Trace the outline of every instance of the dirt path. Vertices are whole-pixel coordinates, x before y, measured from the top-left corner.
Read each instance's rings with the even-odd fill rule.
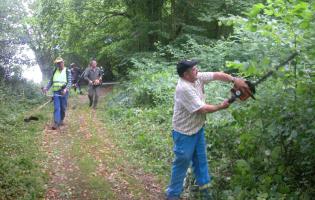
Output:
[[[44,198],[48,200],[67,199],[91,199],[136,200],[140,199],[147,200],[159,200],[163,199],[163,191],[153,175],[144,173],[139,166],[132,166],[124,156],[123,151],[113,144],[103,124],[97,117],[98,110],[91,110],[88,106],[86,95],[70,99],[65,124],[59,131],[51,131],[48,123],[44,132],[43,149],[46,153],[48,158],[44,165],[49,175],[49,181],[46,194]],[[110,90],[110,87],[102,91],[103,98]]]

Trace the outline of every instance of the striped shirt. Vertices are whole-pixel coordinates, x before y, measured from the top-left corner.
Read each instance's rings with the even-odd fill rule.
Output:
[[[197,80],[193,83],[187,81],[181,78],[179,78],[176,88],[174,99],[174,103],[173,124],[173,129],[178,132],[188,135],[192,135],[198,132],[204,125],[206,118],[206,114],[199,113],[195,112],[205,105],[204,85],[212,80],[213,80],[213,72],[199,72],[197,76]]]

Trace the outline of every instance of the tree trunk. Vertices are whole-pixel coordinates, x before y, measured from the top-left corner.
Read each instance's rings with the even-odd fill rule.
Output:
[[[162,14],[162,10],[165,0],[148,0],[147,3],[147,9],[148,7],[147,13],[147,17],[149,20],[149,27],[148,40],[149,50],[153,50],[154,48],[154,43],[158,41],[159,37],[158,31],[161,31],[160,28],[159,24],[161,23]]]
[[[170,37],[171,35],[170,39],[171,41],[175,39],[176,37],[176,5],[175,0],[171,0],[171,30]]]
[[[35,51],[36,60],[39,66],[42,73],[43,80],[48,80],[52,74],[53,70],[51,62],[52,64],[52,62],[50,54],[46,53],[42,53],[42,52]]]

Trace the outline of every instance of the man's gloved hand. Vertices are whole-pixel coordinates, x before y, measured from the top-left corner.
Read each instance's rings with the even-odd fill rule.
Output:
[[[223,109],[228,108],[230,104],[228,101],[228,99],[225,99],[224,101],[220,103],[220,108]]]
[[[67,90],[67,88],[66,88],[62,90],[61,89],[61,94],[64,95],[66,94]]]
[[[97,79],[94,81],[94,85],[99,85],[100,83],[99,79]]]
[[[245,80],[238,78],[236,78],[234,82],[234,86],[233,88],[236,92],[238,89],[241,93],[240,99],[243,101],[252,96],[253,95],[249,86],[246,82]]]
[[[42,87],[41,89],[44,95],[45,94],[46,96],[48,89],[46,87]]]

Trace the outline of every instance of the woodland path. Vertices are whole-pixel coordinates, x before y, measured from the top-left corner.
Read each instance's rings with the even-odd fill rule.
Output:
[[[88,108],[88,99],[85,94],[69,98],[69,104],[65,121],[65,126],[63,126],[57,131],[50,130],[51,122],[47,122],[42,143],[42,148],[47,157],[44,163],[44,167],[49,177],[45,199],[49,200],[70,199],[82,199],[86,200],[90,199],[129,200],[159,200],[164,199],[163,189],[155,177],[151,174],[146,173],[138,166],[133,166],[124,155],[123,150],[118,148],[112,141],[104,124],[96,113],[102,111],[99,109],[95,110]],[[103,88],[100,102],[103,101],[107,93],[111,91],[111,87]]]

